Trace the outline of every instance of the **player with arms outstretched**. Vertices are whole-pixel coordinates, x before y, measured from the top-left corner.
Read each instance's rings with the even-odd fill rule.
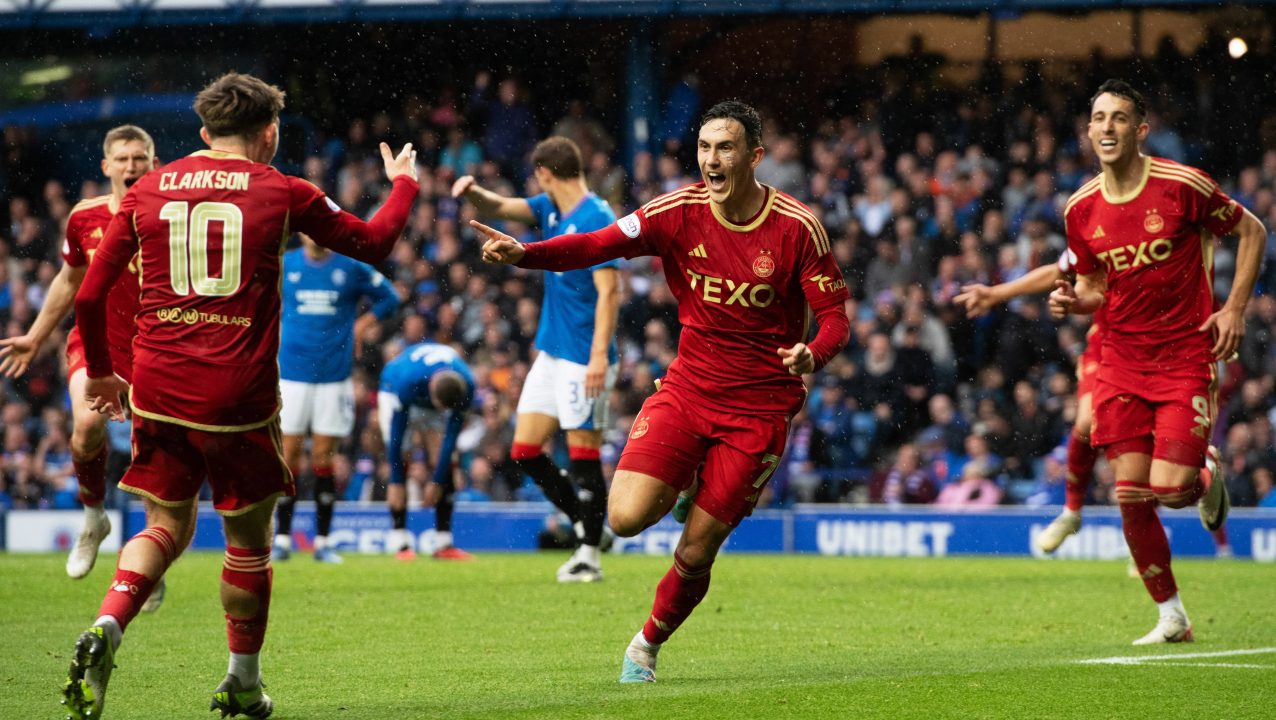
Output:
[[[849,337],[849,320],[843,307],[848,293],[823,227],[803,204],[757,181],[754,172],[763,155],[760,118],[752,108],[735,100],[714,105],[702,118],[696,150],[703,181],[657,198],[604,230],[524,245],[488,227],[474,223],[489,239],[484,246],[484,260],[552,270],[589,267],[616,257],[660,256],[668,284],[677,299],[682,330],[678,355],[655,394],[646,400],[632,427],[613,480],[608,506],[611,528],[620,536],[634,536],[667,514],[700,465],[699,486],[674,555],[674,564],[658,585],[651,616],[626,649],[620,682],[654,682],[657,652],[706,595],[713,562],[724,541],[753,508],[782,455],[790,421],[807,397],[801,375],[816,371],[843,348]],[[807,309],[814,311],[820,330],[807,345]]]
[[[602,579],[599,547],[604,531],[607,491],[599,459],[610,391],[615,382],[617,353],[614,336],[620,301],[619,274],[614,260],[593,267],[544,274],[545,289],[535,343],[539,352],[526,379],[519,402],[511,458],[542,488],[547,498],[573,521],[580,546],[557,571],[559,582],[590,582]],[[538,144],[531,155],[535,176],[544,193],[528,198],[506,198],[478,186],[471,175],[456,180],[451,193],[472,202],[482,215],[539,225],[546,240],[563,234],[598,231],[616,221],[610,207],[586,187],[583,163],[578,147],[568,138],[551,137]],[[544,445],[560,427],[566,430],[570,464],[565,475],[544,452]]]
[[[451,526],[455,488],[453,461],[457,440],[475,396],[475,382],[472,372],[456,351],[449,346],[427,342],[408,346],[383,368],[378,396],[378,419],[390,468],[387,502],[392,517],[393,531],[387,545],[400,559],[409,560],[415,557],[415,546],[406,528],[407,502],[406,473],[403,453],[411,448],[405,444],[413,421],[417,419],[426,431],[426,443],[433,456],[432,490],[435,494],[435,558],[445,560],[471,560],[472,556],[454,545]]]
[[[62,253],[64,264],[51,284],[44,304],[27,334],[0,340],[0,371],[11,378],[23,375],[49,336],[70,314],[76,293],[112,219],[128,189],[155,166],[154,142],[147,132],[133,125],[124,125],[108,130],[103,142],[102,172],[110,180],[111,194],[81,201],[70,211]],[[72,460],[79,486],[79,499],[85,510],[84,525],[66,561],[66,573],[73,578],[83,578],[93,569],[101,542],[109,535],[112,526],[101,504],[105,500],[107,451],[106,418],[90,409],[83,396],[86,379],[83,347],[79,332],[73,327],[66,340],[66,358],[73,422],[71,442]],[[131,380],[132,348],[139,289],[136,263],[131,263],[110,294],[107,330],[112,362],[123,379]],[[155,592],[147,610],[156,608],[164,592],[160,584]]]
[[[1104,172],[1073,195],[1065,209],[1066,233],[1077,276],[1076,285],[1061,279],[1050,297],[1051,313],[1059,319],[1070,313],[1090,314],[1107,305],[1107,329],[1094,394],[1093,445],[1104,451],[1114,469],[1123,528],[1135,564],[1160,613],[1156,627],[1133,644],[1192,641],[1194,635],[1170,566],[1170,547],[1155,506],[1179,508],[1198,502],[1203,524],[1211,531],[1223,526],[1229,502],[1222,478],[1201,474],[1215,417],[1216,361],[1233,355],[1244,333],[1243,314],[1255,284],[1267,233],[1260,221],[1223,192],[1209,176],[1194,168],[1141,154],[1139,146],[1148,133],[1145,99],[1125,82],[1110,80],[1101,85],[1091,103],[1089,135]],[[1214,312],[1212,247],[1215,238],[1235,232],[1240,238],[1233,289],[1222,308]]]
[[[261,718],[271,714],[272,702],[262,689],[258,658],[266,629],[271,587],[270,526],[276,498],[294,494],[293,480],[280,454],[278,345],[280,304],[280,262],[285,241],[292,231],[304,232],[323,245],[371,263],[386,257],[401,233],[418,189],[411,146],[395,157],[381,144],[386,173],[395,185],[384,206],[369,223],[343,211],[312,184],[282,174],[268,165],[278,146],[283,92],[255,77],[233,73],[219,77],[197,95],[194,107],[203,124],[200,134],[209,147],[143,177],[124,197],[76,297],[76,322],[83,339],[89,379],[84,392],[94,410],[123,418],[121,394],[130,388],[114,371],[106,322],[108,293],[140,251],[141,291],[131,393],[134,459],[119,486],[143,497],[148,526],[126,543],[95,623],[78,637],[62,699],[73,718],[100,717],[118,646],[126,628],[169,565],[186,546],[194,530],[197,495],[206,477],[211,486],[214,507],[222,514],[227,545],[220,590],[230,651],[229,673],[213,694],[212,710]]]
[[[316,525],[313,557],[319,562],[340,563],[343,559],[327,544],[337,493],[333,475],[333,459],[341,439],[350,435],[355,423],[353,371],[355,340],[359,329],[393,314],[402,302],[392,285],[370,265],[335,253],[301,234],[302,247],[286,252],[283,263],[283,306],[279,357],[282,431],[284,457],[295,477],[299,469],[306,433],[311,432],[311,466],[315,481]],[[295,498],[286,496],[279,499],[272,559],[287,560],[292,549],[291,530]],[[356,319],[360,301],[366,297],[374,302],[369,311]]]

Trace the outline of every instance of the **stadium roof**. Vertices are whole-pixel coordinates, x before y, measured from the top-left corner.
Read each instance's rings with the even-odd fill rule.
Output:
[[[1029,10],[1093,9],[1118,7],[1211,5],[1198,0],[949,0],[0,0],[0,27],[88,28],[206,24],[251,24],[422,20],[605,17],[654,17],[753,14],[798,15],[824,13],[994,12],[1011,14]]]

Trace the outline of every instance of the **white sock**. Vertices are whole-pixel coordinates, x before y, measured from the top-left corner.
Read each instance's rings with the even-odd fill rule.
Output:
[[[320,551],[326,549],[328,540],[327,536],[321,536],[317,535],[314,539],[313,547],[315,551]]]
[[[106,515],[105,509],[102,505],[94,506],[88,505],[84,505],[85,517],[91,520],[97,521]]]
[[[1177,592],[1172,597],[1162,602],[1157,603],[1160,615],[1162,618],[1170,616],[1179,615],[1186,619],[1187,615]]]
[[[260,685],[259,653],[241,654],[231,652],[229,657],[228,674],[234,675],[246,689]]]
[[[449,547],[453,545],[453,534],[449,531],[435,531],[435,550]]]
[[[122,640],[123,631],[115,617],[107,615],[102,615],[94,622],[94,627],[102,627],[113,648],[117,650]]]
[[[647,640],[642,630],[640,629],[632,642],[637,644],[645,650],[653,655],[657,653],[661,647],[661,643],[653,643]]]
[[[1062,512],[1059,517],[1070,517],[1079,518],[1081,514],[1080,512],[1065,508]]]
[[[578,521],[573,524],[575,534],[578,539],[583,539],[585,535],[583,523],[584,522]]]
[[[600,563],[600,554],[597,546],[585,545],[581,544],[576,551],[576,556],[578,560],[589,563],[597,567]]]
[[[290,535],[282,534],[276,534],[274,541],[274,546],[291,551],[292,549],[292,541]]]

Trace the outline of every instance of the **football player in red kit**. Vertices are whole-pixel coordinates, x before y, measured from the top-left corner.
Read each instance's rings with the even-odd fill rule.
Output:
[[[1068,313],[1091,314],[1106,305],[1106,334],[1094,391],[1093,445],[1103,450],[1114,468],[1124,533],[1137,568],[1161,615],[1155,628],[1134,644],[1192,641],[1193,632],[1171,569],[1169,544],[1155,507],[1181,508],[1198,502],[1203,524],[1211,531],[1223,526],[1229,504],[1223,481],[1202,473],[1216,412],[1216,362],[1234,354],[1244,333],[1243,315],[1255,284],[1267,235],[1263,223],[1222,192],[1212,178],[1195,168],[1141,154],[1139,145],[1148,133],[1145,98],[1124,82],[1110,80],[1101,85],[1091,103],[1089,135],[1104,172],[1073,195],[1064,210],[1069,253],[1078,278],[1074,284],[1062,279],[1050,297],[1052,315],[1059,318]],[[1240,239],[1232,291],[1220,310],[1214,311],[1212,249],[1215,238],[1236,232]]]
[[[213,694],[212,709],[261,718],[271,714],[272,700],[263,693],[258,658],[266,629],[271,587],[271,521],[277,497],[294,494],[293,480],[280,454],[278,354],[281,256],[289,234],[301,231],[322,245],[369,263],[386,258],[401,233],[418,190],[414,155],[409,145],[396,157],[383,142],[381,152],[393,189],[381,210],[367,223],[343,211],[312,184],[282,174],[268,165],[278,146],[283,92],[257,78],[232,72],[212,82],[196,98],[195,109],[203,124],[200,134],[209,147],[141,178],[125,196],[76,298],[76,322],[83,339],[89,379],[85,392],[92,408],[122,418],[121,394],[130,388],[114,371],[105,325],[107,293],[139,251],[142,273],[131,391],[134,460],[119,486],[144,498],[148,526],[126,544],[95,624],[79,636],[63,695],[72,716],[99,718],[116,651],[126,626],[194,531],[197,495],[206,477],[211,486],[214,507],[222,514],[227,546],[220,587],[230,651],[229,673]]]
[[[712,107],[701,121],[697,154],[703,181],[666,194],[601,231],[566,235],[526,246],[480,223],[471,223],[485,235],[484,260],[555,271],[593,266],[615,257],[660,256],[668,284],[677,299],[682,330],[678,354],[656,393],[646,400],[632,427],[613,480],[608,506],[610,525],[619,536],[632,536],[655,523],[672,508],[680,492],[690,486],[700,465],[699,487],[675,553],[673,566],[659,583],[651,616],[626,649],[620,682],[654,682],[657,651],[706,595],[715,556],[731,532],[752,510],[784,451],[790,420],[807,398],[801,375],[816,371],[843,348],[849,337],[849,320],[843,307],[848,292],[823,227],[804,204],[755,180],[754,171],[763,156],[760,118],[751,107],[732,100]],[[820,331],[807,343],[807,309],[814,312]]]

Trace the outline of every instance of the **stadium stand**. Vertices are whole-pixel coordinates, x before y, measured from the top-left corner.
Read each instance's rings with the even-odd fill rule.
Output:
[[[952,301],[963,284],[1003,282],[1056,259],[1065,246],[1060,218],[1066,199],[1093,173],[1084,120],[1090,90],[1109,75],[1134,78],[1156,99],[1148,151],[1209,169],[1235,198],[1276,229],[1276,90],[1213,81],[1221,39],[1210,36],[1187,56],[1171,41],[1144,56],[1106,59],[1101,54],[1053,65],[1034,61],[961,66],[918,43],[803,98],[800,114],[761,90],[752,93],[768,113],[761,179],[802,199],[823,219],[851,291],[852,340],[846,351],[812,379],[810,401],[764,506],[808,502],[928,502],[961,477],[969,464],[1004,493],[1003,503],[1022,503],[1049,483],[1048,457],[1065,441],[1075,408],[1073,365],[1083,346],[1084,321],[1051,322],[1041,299],[1024,298],[982,319],[968,321]],[[451,67],[451,60],[431,69],[429,80],[337,103],[328,80],[306,85],[284,70],[295,129],[281,157],[354,213],[367,216],[385,195],[374,151],[379,140],[416,142],[423,165],[420,202],[403,238],[382,271],[408,299],[399,315],[362,335],[356,366],[358,424],[336,467],[350,498],[380,498],[387,472],[375,428],[375,382],[391,348],[430,339],[456,345],[475,368],[482,411],[462,436],[466,500],[539,499],[508,458],[514,402],[527,371],[538,314],[539,280],[535,273],[484,266],[468,223],[475,211],[448,194],[453,178],[472,172],[487,189],[514,196],[537,192],[525,162],[532,141],[552,133],[571,137],[585,150],[589,185],[623,215],[649,199],[699,178],[688,138],[696,115],[722,88],[691,75],[669,78],[652,135],[641,147],[623,129],[623,109],[537,71]],[[95,136],[107,121],[47,122],[31,108],[0,115],[5,147],[0,159],[0,323],[9,336],[29,326],[57,269],[61,227],[75,201],[106,191],[95,173]],[[1224,449],[1228,486],[1235,504],[1276,503],[1273,492],[1276,353],[1276,242],[1273,235],[1241,353],[1226,369],[1215,441]],[[74,507],[75,485],[66,461],[67,414],[60,344],[52,341],[24,378],[3,383],[0,508]],[[620,326],[622,367],[603,459],[614,462],[635,412],[673,358],[679,332],[673,299],[649,257],[626,264]],[[38,100],[50,108],[100,100],[120,88],[119,79],[85,69],[44,87]],[[127,84],[167,99],[185,91],[150,58],[140,58]],[[1225,298],[1234,250],[1225,242],[1217,250],[1218,295]],[[381,49],[344,79],[354,88],[369,81]],[[193,120],[166,114],[166,100],[143,106],[164,127]],[[1091,501],[1111,503],[1112,477],[1101,469]],[[163,130],[156,135],[162,160],[196,148],[166,145]],[[537,238],[530,229],[506,222],[505,231],[522,239]],[[1267,62],[1257,49],[1236,71]],[[405,31],[374,26],[383,37],[402,40]],[[134,117],[112,109],[109,123]],[[408,472],[424,478],[419,461]]]

